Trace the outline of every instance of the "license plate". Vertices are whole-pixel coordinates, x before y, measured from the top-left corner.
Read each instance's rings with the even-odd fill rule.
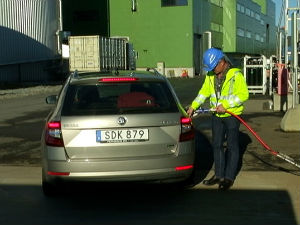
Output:
[[[149,133],[148,129],[120,129],[116,130],[97,130],[96,133],[96,142],[107,143],[126,142],[138,142],[150,140],[149,139],[148,133]]]

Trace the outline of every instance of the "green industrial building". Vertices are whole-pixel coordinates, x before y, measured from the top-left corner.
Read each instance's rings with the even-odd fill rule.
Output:
[[[276,42],[275,9],[275,3],[271,0],[100,0],[88,0],[84,1],[78,0],[62,0],[63,6],[63,30],[71,32],[71,35],[98,35],[110,37],[123,37],[133,44],[136,56],[136,65],[137,69],[156,68],[167,76],[194,76],[202,73],[202,54],[210,46],[220,48],[233,59],[245,55],[263,54],[268,57],[275,54]]]

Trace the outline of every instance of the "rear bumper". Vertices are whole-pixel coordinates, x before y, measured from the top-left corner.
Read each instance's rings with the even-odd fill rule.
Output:
[[[192,165],[194,164],[194,153],[177,156],[171,156],[162,158],[119,160],[91,161],[87,160],[81,161],[58,161],[48,160],[43,166],[44,176],[48,182],[57,180],[74,181],[158,181],[165,182],[180,181],[186,179],[191,175],[193,168],[182,168],[178,170],[175,168]],[[48,171],[56,173],[56,175],[49,175]],[[64,173],[61,175],[57,175],[57,173]]]

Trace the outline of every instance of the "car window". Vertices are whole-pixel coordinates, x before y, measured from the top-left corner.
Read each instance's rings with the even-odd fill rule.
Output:
[[[95,115],[133,113],[161,113],[178,112],[178,108],[169,88],[164,82],[136,82],[134,83],[103,83],[96,85],[70,85],[67,91],[64,101],[62,111],[62,116],[85,115]]]

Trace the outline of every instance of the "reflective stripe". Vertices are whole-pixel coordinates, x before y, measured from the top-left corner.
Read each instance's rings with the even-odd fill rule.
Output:
[[[220,100],[224,100],[228,101],[228,102],[231,108],[232,107],[233,107],[241,105],[242,103],[239,97],[234,95],[231,95],[227,96],[222,96],[221,95]]]
[[[237,105],[241,105],[242,103],[239,97],[237,96],[233,96],[234,98],[234,100]]]
[[[233,100],[229,100],[229,105],[232,109],[235,105]]]
[[[199,94],[195,99],[194,101],[195,101],[200,104],[201,104],[205,101],[206,97],[203,95]]]
[[[217,99],[215,94],[212,94],[210,100],[210,105],[213,107],[217,107]]]
[[[239,73],[239,71],[235,71],[237,72],[234,72],[234,74],[230,81],[228,95],[232,95],[233,93],[233,85],[235,80],[235,76]]]

